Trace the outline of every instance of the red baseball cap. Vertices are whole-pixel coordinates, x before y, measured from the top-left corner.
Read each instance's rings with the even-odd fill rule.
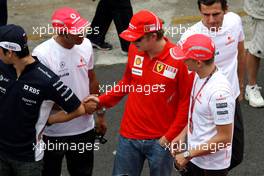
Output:
[[[214,57],[215,50],[215,46],[213,40],[212,42],[211,38],[205,35],[201,34],[195,34],[190,36],[186,39],[186,40],[182,42],[175,47],[170,50],[172,57],[178,60],[182,60],[191,59],[203,61],[204,60],[208,60]]]
[[[73,34],[78,34],[82,33],[85,28],[86,27],[90,24],[87,20],[81,17],[79,13],[75,10],[71,8],[67,7],[63,7],[56,10],[55,11],[52,16],[52,25],[57,31],[61,32],[65,32]]]
[[[142,10],[133,15],[133,16],[129,24],[129,27],[119,35],[119,36],[125,40],[132,42],[135,41],[145,35],[145,33],[154,32],[162,29],[162,20],[157,17],[154,13],[148,10]]]

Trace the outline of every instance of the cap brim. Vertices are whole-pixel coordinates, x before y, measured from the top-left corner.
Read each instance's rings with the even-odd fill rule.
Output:
[[[82,34],[86,27],[87,28],[89,26],[90,26],[89,20],[88,22],[86,19],[82,18],[81,17],[79,21],[78,19],[78,22],[73,25],[75,26],[71,27],[73,28],[69,30],[69,33],[74,34]]]
[[[186,60],[187,58],[184,54],[184,53],[179,45],[176,45],[176,46],[170,49],[170,53],[173,58],[177,60]]]
[[[143,34],[145,33],[141,34],[143,33],[139,33],[133,32],[129,30],[126,30],[122,32],[119,36],[125,40],[130,42],[134,42],[135,41],[145,35]]]

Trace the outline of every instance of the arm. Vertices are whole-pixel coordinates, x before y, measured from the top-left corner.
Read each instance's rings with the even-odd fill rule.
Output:
[[[244,85],[245,69],[246,62],[245,58],[245,54],[244,41],[242,41],[238,43],[238,58],[237,56],[238,62],[238,75],[240,90],[239,101],[243,100],[244,90]]]
[[[185,158],[183,153],[180,154],[175,156],[176,163],[181,167],[183,167],[194,157],[211,154],[216,152],[227,147],[231,145],[232,133],[232,124],[229,124],[225,125],[218,125],[216,126],[217,132],[218,133],[207,142],[189,150],[190,154],[191,155],[187,158]]]
[[[97,113],[97,116],[95,120],[95,124],[97,133],[99,133],[103,135],[106,133],[107,127],[106,122],[104,117],[104,113]],[[99,84],[96,78],[96,75],[93,69],[88,71],[88,75],[90,82],[90,92],[91,94],[95,94],[99,95],[100,94],[99,89]]]
[[[199,145],[189,148],[189,154],[190,154],[188,158],[184,157],[184,153],[178,154],[175,158],[177,162],[177,164],[181,167],[185,166],[191,158],[199,156],[206,155],[214,153],[231,145],[232,139],[233,130],[233,126],[235,107],[235,101],[233,97],[232,96],[231,91],[219,91],[213,95],[208,105],[213,118],[214,118],[214,123],[216,127],[216,135],[215,135],[210,139],[208,141],[204,142]]]
[[[179,99],[178,106],[175,108],[176,114],[174,121],[168,130],[165,135],[166,138],[169,142],[177,136],[184,128],[187,125],[189,108],[190,97],[192,86],[194,75],[193,73],[189,74],[186,66],[182,63],[178,73],[177,88],[176,86],[175,90],[179,96]]]
[[[123,97],[129,93],[127,88],[124,90],[125,85],[130,85],[132,76],[131,75],[131,70],[129,67],[129,63],[127,63],[124,75],[123,76],[122,80],[120,80],[116,86],[111,89],[111,91],[105,93],[99,97],[99,105],[102,106],[110,108],[111,107],[116,105]]]
[[[73,112],[67,113],[64,111],[60,111],[52,115],[48,118],[48,124],[60,123],[68,121],[74,119],[74,118],[82,115],[85,114],[85,109],[83,105],[84,104],[80,104],[80,106],[75,110]]]
[[[181,152],[183,148],[181,147],[183,147],[182,144],[186,143],[186,139],[188,127],[186,124],[186,126],[179,135],[172,140],[170,145],[171,147],[171,152],[172,156],[175,156],[176,154]]]

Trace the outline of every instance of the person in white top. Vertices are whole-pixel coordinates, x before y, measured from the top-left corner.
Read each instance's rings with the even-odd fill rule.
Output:
[[[52,25],[58,34],[36,47],[33,51],[33,55],[37,56],[41,62],[49,68],[59,76],[65,85],[69,86],[78,97],[79,99],[83,99],[91,94],[98,94],[99,90],[98,83],[93,69],[94,65],[94,60],[91,42],[86,38],[84,38],[84,33],[88,24],[87,20],[81,17],[79,13],[73,9],[66,7],[56,9],[52,17]],[[44,163],[43,176],[61,176],[61,171],[62,160],[65,155],[66,156],[67,166],[70,175],[88,176],[92,175],[93,163],[93,150],[96,144],[95,141],[95,124],[93,116],[87,114],[65,123],[56,124],[46,127],[44,131],[44,140],[47,146],[56,146],[51,149],[47,148],[44,154]],[[104,136],[106,129],[106,125],[102,111],[101,110],[97,117],[98,127],[96,131]],[[58,111],[58,107],[51,102],[42,108],[46,108],[46,112],[54,111]],[[82,147],[75,147],[72,145],[78,146],[85,145],[85,149]],[[57,147],[64,144],[63,148]]]
[[[259,68],[260,63],[260,59],[264,59],[264,39],[263,41],[264,35],[264,1],[262,0],[245,0],[244,4],[244,8],[245,12],[249,15],[249,20],[253,29],[252,28],[252,32],[253,36],[252,39],[247,47],[247,51],[248,51],[246,55],[247,65],[247,71],[248,83],[246,87],[245,98],[245,99],[249,101],[249,105],[253,107],[264,107],[264,100],[260,92],[261,88],[257,84],[257,75]]]
[[[191,94],[189,111],[188,124],[174,142],[184,142],[187,134],[188,146],[186,151],[175,154],[175,163],[180,168],[185,167],[185,175],[206,176],[222,176],[227,175],[231,159],[234,114],[235,110],[235,96],[228,80],[214,63],[215,46],[212,40],[208,37],[202,34],[195,34],[188,37],[182,44],[177,46],[171,50],[172,55],[176,59],[183,60],[190,71],[195,71],[195,75]]]
[[[245,59],[244,39],[244,35],[241,18],[236,14],[232,12],[228,12],[228,5],[226,0],[198,0],[198,5],[202,18],[202,20],[192,26],[182,35],[179,43],[185,40],[189,36],[193,34],[204,34],[210,37],[214,42],[216,47],[215,58],[215,63],[217,67],[221,69],[224,75],[226,76],[232,87],[232,89],[236,98],[235,125],[234,130],[234,138],[233,143],[234,147],[232,153],[232,160],[231,165],[229,169],[233,168],[242,162],[243,158],[244,148],[244,134],[243,121],[242,114],[240,108],[240,102],[243,98],[244,92]]]

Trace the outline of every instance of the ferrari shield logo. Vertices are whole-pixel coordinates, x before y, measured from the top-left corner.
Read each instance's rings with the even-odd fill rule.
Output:
[[[164,68],[164,64],[160,63],[159,62],[156,66],[156,70],[157,72],[161,72]]]
[[[165,77],[172,79],[174,79],[176,75],[178,69],[172,66],[166,64],[160,61],[156,61],[156,62],[153,68],[153,72],[154,72]]]

